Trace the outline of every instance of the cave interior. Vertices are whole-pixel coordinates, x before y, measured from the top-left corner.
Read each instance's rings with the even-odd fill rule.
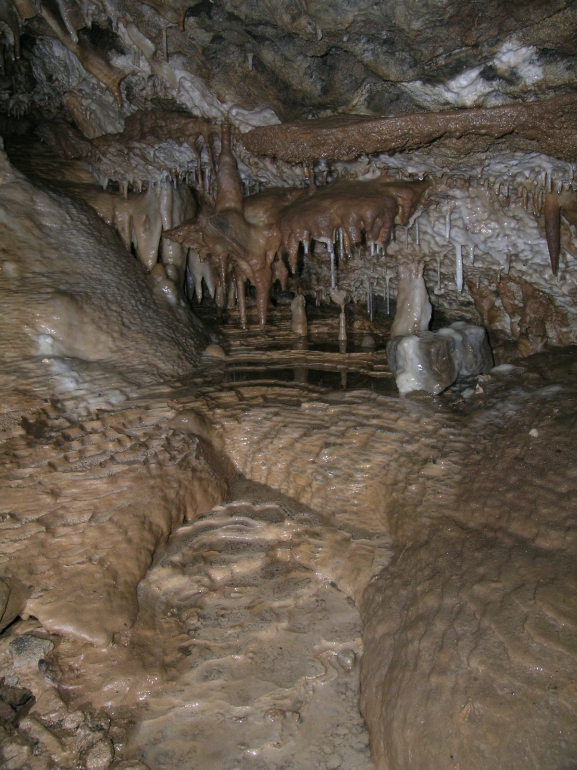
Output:
[[[0,478],[0,767],[17,770],[574,770],[577,764],[577,4],[572,0],[287,0],[0,0]]]

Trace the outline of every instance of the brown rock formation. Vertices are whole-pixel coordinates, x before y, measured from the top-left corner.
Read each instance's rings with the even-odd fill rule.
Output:
[[[330,159],[351,160],[364,153],[390,152],[415,149],[440,140],[453,139],[462,140],[462,153],[469,151],[475,139],[482,137],[494,140],[505,138],[508,148],[515,150],[538,151],[570,161],[577,161],[577,132],[575,125],[577,114],[577,99],[572,93],[551,99],[496,107],[421,113],[399,117],[371,118],[341,116],[302,122],[255,128],[242,137],[242,144],[253,154],[270,156],[291,162],[308,162],[323,158]]]
[[[570,341],[570,325],[565,311],[556,305],[551,296],[537,289],[526,281],[512,276],[502,276],[495,291],[486,286],[478,286],[472,281],[468,282],[468,287],[484,325],[492,335],[493,343],[497,345],[497,354],[503,356],[501,349],[504,339],[514,340],[514,348],[503,355],[507,357],[526,356],[544,349],[546,345],[567,345]]]

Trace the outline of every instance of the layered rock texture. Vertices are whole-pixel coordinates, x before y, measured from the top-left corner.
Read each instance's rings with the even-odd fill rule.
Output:
[[[566,0],[515,2],[316,0],[93,0],[7,0],[0,4],[0,397],[0,668],[0,764],[11,770],[175,770],[202,769],[445,770],[570,770],[577,765],[575,565],[575,386],[577,330],[577,105],[575,4]]]

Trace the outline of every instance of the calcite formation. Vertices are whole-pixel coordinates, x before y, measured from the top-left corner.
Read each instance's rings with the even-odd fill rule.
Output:
[[[400,392],[404,394],[414,391],[422,390],[435,394],[442,392],[459,378],[463,378],[488,374],[493,366],[493,357],[489,346],[485,329],[462,322],[456,322],[435,332],[425,331],[409,332],[402,336],[392,336],[387,345],[387,358]]]
[[[428,185],[424,183],[399,183],[386,178],[366,181],[343,181],[316,189],[314,185],[308,189],[287,191],[275,189],[255,196],[244,204],[235,160],[231,152],[229,127],[224,125],[217,174],[217,191],[214,216],[207,211],[204,217],[171,230],[165,235],[192,249],[196,249],[200,259],[210,257],[217,260],[220,279],[220,292],[223,304],[228,285],[228,259],[232,257],[241,323],[246,326],[244,287],[247,278],[256,288],[256,297],[261,328],[265,329],[268,300],[272,281],[272,262],[282,246],[286,250],[290,267],[295,274],[299,249],[302,243],[306,255],[310,252],[311,241],[326,244],[330,256],[331,288],[336,289],[335,249],[338,243],[341,259],[345,259],[352,247],[366,241],[372,249],[383,246],[389,240],[394,222],[407,225]]]
[[[575,385],[577,330],[577,151],[576,8],[567,0],[474,4],[458,0],[420,2],[219,0],[8,0],[0,3],[0,279],[0,478],[0,764],[12,770],[163,770],[291,767],[295,770],[569,769],[577,763],[575,580]]]
[[[572,93],[552,99],[513,105],[465,110],[420,113],[397,117],[374,118],[340,117],[254,129],[242,138],[244,146],[253,153],[269,155],[293,162],[308,162],[323,158],[335,160],[352,160],[360,155],[416,149],[440,141],[459,139],[465,150],[475,150],[475,139],[488,137],[490,142],[505,138],[510,150],[539,151],[551,156],[574,162],[577,158],[577,135],[574,128],[577,111],[577,100]]]

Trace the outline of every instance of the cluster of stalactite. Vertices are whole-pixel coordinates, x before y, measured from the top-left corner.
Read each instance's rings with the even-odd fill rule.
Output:
[[[247,280],[256,287],[256,299],[261,328],[265,328],[269,294],[272,282],[277,279],[285,286],[288,273],[282,254],[287,253],[291,271],[296,272],[299,251],[302,247],[305,256],[310,253],[312,241],[325,244],[330,258],[331,289],[337,290],[336,251],[344,260],[354,245],[364,243],[372,250],[383,248],[389,239],[395,222],[407,226],[428,186],[427,182],[403,182],[385,177],[364,181],[343,179],[318,188],[312,183],[306,188],[272,188],[244,199],[236,161],[231,149],[230,128],[225,124],[222,129],[221,151],[218,160],[216,201],[214,207],[205,204],[196,220],[181,225],[163,234],[190,249],[189,263],[193,275],[199,275],[199,263],[210,261],[216,270],[216,303],[224,307],[228,288],[235,285],[241,323],[246,326],[245,284]]]
[[[206,289],[219,307],[238,305],[242,326],[246,326],[246,280],[255,286],[260,324],[265,327],[270,286],[277,280],[286,289],[290,269],[294,275],[301,256],[324,276],[313,292],[320,300],[327,296],[342,307],[346,301],[366,298],[368,311],[372,312],[374,292],[382,294],[389,309],[391,284],[401,295],[402,271],[397,270],[397,260],[414,263],[408,272],[422,281],[423,264],[436,261],[437,279],[435,294],[442,294],[440,263],[454,260],[454,286],[462,293],[476,253],[484,252],[483,245],[469,230],[462,207],[463,196],[480,196],[504,211],[520,206],[543,223],[553,275],[557,275],[561,247],[572,253],[570,226],[577,226],[577,204],[571,166],[553,173],[551,168],[511,171],[507,178],[489,176],[412,179],[372,157],[370,163],[321,160],[301,167],[303,187],[271,187],[247,197],[247,179],[241,179],[231,145],[231,128],[224,124],[220,140],[214,124],[177,113],[158,110],[130,115],[121,134],[88,140],[72,127],[61,122],[43,125],[42,137],[65,158],[84,158],[95,172],[104,189],[93,186],[78,186],[77,190],[119,234],[128,251],[132,249],[153,276],[158,290],[174,305],[195,293],[199,303]],[[185,164],[170,168],[167,148],[181,148]],[[515,255],[500,256],[506,275]],[[397,244],[384,251],[392,235]],[[108,182],[118,182],[117,192]],[[355,269],[360,258],[363,269]]]

